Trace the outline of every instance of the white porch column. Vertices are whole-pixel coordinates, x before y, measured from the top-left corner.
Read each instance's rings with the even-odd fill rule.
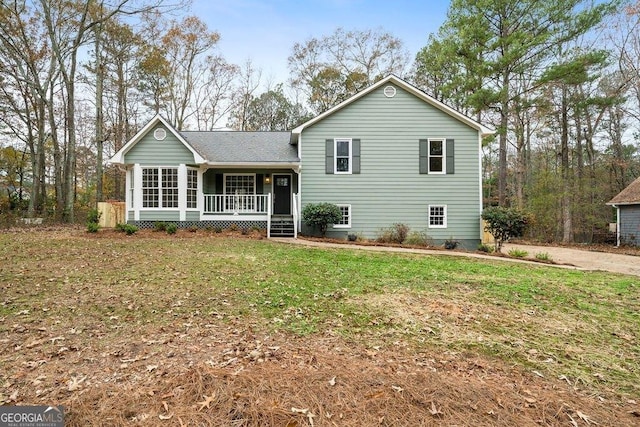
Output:
[[[204,178],[203,176],[206,170],[204,167],[200,167],[197,172],[197,204],[199,211],[200,217],[200,221],[204,220],[203,213],[205,208],[204,195]]]
[[[179,218],[180,221],[186,221],[187,192],[187,169],[185,164],[180,164],[178,167],[178,196]]]
[[[140,211],[142,207],[142,168],[140,164],[136,163],[133,168],[133,200],[134,220],[139,222],[140,218]]]
[[[142,209],[142,167],[140,163],[136,163],[133,167],[133,219],[140,222],[140,209]]]

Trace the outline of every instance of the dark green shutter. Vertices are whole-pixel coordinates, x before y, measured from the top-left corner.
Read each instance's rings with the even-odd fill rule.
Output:
[[[326,174],[334,174],[334,139],[327,139],[326,142],[325,156],[326,170]]]
[[[360,174],[360,169],[361,171],[360,165],[361,139],[352,139],[352,174]]]
[[[455,172],[454,159],[454,139],[446,139],[446,174],[454,174]]]
[[[256,174],[256,183],[255,181],[256,187],[256,194],[263,194],[264,189],[263,186],[264,179],[263,174]]]
[[[224,193],[223,174],[216,174],[215,177],[215,194],[222,194]]]
[[[428,174],[428,139],[419,139],[419,174]]]

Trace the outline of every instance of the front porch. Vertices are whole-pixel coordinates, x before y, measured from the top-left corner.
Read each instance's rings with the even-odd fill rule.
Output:
[[[233,228],[248,229],[255,228],[266,229],[268,238],[272,234],[283,237],[288,236],[293,237],[297,236],[300,214],[298,185],[299,181],[297,171],[293,169],[263,169],[259,170],[203,167],[197,169],[181,165],[177,168],[150,168],[134,165],[127,177],[130,190],[127,195],[127,222],[143,228],[153,227],[156,222],[174,223],[181,228],[195,227],[202,228]],[[141,188],[132,184],[137,182],[143,184]]]

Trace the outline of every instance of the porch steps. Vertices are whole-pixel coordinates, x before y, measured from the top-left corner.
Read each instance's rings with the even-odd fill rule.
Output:
[[[289,215],[273,215],[271,219],[271,226],[270,233],[271,237],[294,237],[294,227],[293,216]]]

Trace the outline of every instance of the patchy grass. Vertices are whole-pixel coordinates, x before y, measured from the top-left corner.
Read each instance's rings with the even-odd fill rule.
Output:
[[[101,401],[101,416],[111,416],[111,425],[170,423],[203,423],[202,412],[215,407],[222,418],[207,425],[250,425],[309,425],[314,413],[316,425],[369,425],[382,418],[389,425],[418,425],[424,420],[480,425],[568,424],[586,414],[601,425],[633,425],[640,388],[640,284],[635,277],[455,257],[365,252],[345,249],[316,249],[279,244],[263,240],[221,237],[215,233],[179,231],[175,237],[141,231],[135,236],[105,232],[89,235],[76,229],[52,232],[0,233],[0,404],[35,404],[62,403],[71,407],[70,425],[96,424],[90,414]],[[505,384],[516,384],[518,399],[503,395]],[[350,383],[341,390],[329,383],[333,376]],[[309,379],[318,389],[295,389]],[[340,402],[360,402],[350,409]],[[247,387],[255,389],[256,396],[242,390]],[[278,386],[285,377],[294,383]],[[125,399],[117,390],[130,390]]]

